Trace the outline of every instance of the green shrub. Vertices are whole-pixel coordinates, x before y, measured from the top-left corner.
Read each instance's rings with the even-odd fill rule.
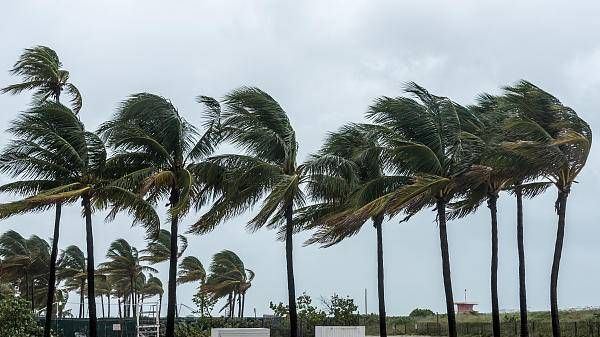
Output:
[[[0,295],[0,337],[26,337],[41,336],[41,329],[38,325],[31,311],[29,302],[14,296]]]

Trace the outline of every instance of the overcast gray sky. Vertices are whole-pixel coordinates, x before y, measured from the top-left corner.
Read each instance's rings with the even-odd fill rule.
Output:
[[[22,1],[4,1],[0,13],[0,87],[15,81],[7,72],[24,48],[40,44],[55,48],[83,95],[85,103],[80,116],[91,130],[110,117],[118,103],[130,94],[145,91],[169,97],[187,119],[198,123],[201,109],[193,98],[200,94],[219,97],[239,85],[253,85],[270,93],[286,109],[296,130],[302,157],[318,149],[325,134],[349,121],[361,121],[368,104],[379,95],[400,95],[402,82],[415,81],[437,94],[448,96],[463,104],[473,103],[474,97],[484,91],[496,93],[499,87],[525,78],[548,90],[577,111],[598,133],[600,96],[600,1],[427,1],[319,1]],[[416,307],[445,311],[437,229],[432,212],[426,211],[405,224],[393,219],[384,226],[387,307],[390,314],[406,314]],[[600,303],[599,221],[594,211],[598,206],[600,152],[593,149],[587,166],[573,190],[568,209],[568,220],[559,287],[559,303],[562,308],[596,306]],[[305,234],[296,236],[295,264],[297,293],[306,292],[316,298],[336,293],[353,297],[364,310],[363,290],[368,289],[369,312],[376,312],[375,231],[367,225],[359,235],[331,248],[301,247]],[[269,313],[268,302],[286,301],[284,244],[276,241],[274,232],[265,230],[251,235],[242,228],[248,215],[230,221],[207,236],[192,236],[186,254],[195,255],[208,266],[211,255],[223,249],[234,250],[257,275],[247,296],[247,312]],[[481,311],[490,311],[489,289],[489,216],[484,207],[478,214],[448,225],[454,292],[458,300],[466,289]],[[532,311],[549,309],[549,279],[556,219],[553,209],[554,189],[543,196],[525,203],[525,230],[529,304]],[[500,308],[518,309],[517,263],[514,200],[503,194],[500,204]],[[107,224],[100,215],[95,217],[95,257],[101,262],[110,242],[122,236],[141,249],[143,233],[124,217]],[[13,228],[25,235],[51,236],[51,213],[10,218],[0,223],[0,232]],[[84,248],[84,228],[78,207],[65,209],[59,246],[77,244]],[[28,106],[30,96],[0,96],[0,129],[6,129],[9,121]],[[179,287],[179,302],[192,306],[193,284]],[[158,266],[165,285],[167,264]],[[195,217],[191,215],[182,222],[184,231]],[[0,146],[8,140],[4,132]]]

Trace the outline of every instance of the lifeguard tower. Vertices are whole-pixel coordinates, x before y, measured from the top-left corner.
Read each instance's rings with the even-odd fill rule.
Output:
[[[456,308],[456,310],[458,314],[465,313],[474,313],[478,312],[473,308],[478,304],[474,302],[467,301],[467,289],[465,289],[464,301],[459,302],[455,302]]]

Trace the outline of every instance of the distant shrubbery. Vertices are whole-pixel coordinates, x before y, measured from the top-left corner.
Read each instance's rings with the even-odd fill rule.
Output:
[[[415,308],[409,315],[409,316],[414,318],[419,317],[427,317],[436,315],[434,313],[434,312],[429,309],[425,309]]]

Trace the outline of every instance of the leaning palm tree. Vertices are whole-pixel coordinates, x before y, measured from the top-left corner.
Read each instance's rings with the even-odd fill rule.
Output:
[[[62,64],[54,50],[44,46],[38,46],[33,48],[26,49],[10,71],[14,75],[22,77],[22,82],[0,89],[4,93],[17,94],[27,90],[34,90],[34,101],[40,101],[53,100],[58,103],[63,89],[68,93],[75,113],[81,109],[82,99],[78,89],[69,81],[69,72],[61,68]],[[58,253],[59,230],[61,213],[61,204],[56,203],[55,210],[54,226],[48,283],[44,332],[44,337],[50,337],[51,315],[53,306],[56,278],[56,264]],[[37,189],[59,186],[65,177],[64,173],[54,177],[49,181],[31,181],[26,184]],[[0,187],[4,191],[32,193],[29,189],[21,190],[25,184],[18,182]],[[60,156],[50,156],[42,157],[38,154],[31,160],[60,161]],[[25,175],[32,175],[31,172],[25,172]]]
[[[158,278],[149,273],[149,275],[146,282],[142,290],[143,297],[147,297],[158,296],[159,300],[158,305],[158,315],[160,318],[160,314],[162,303],[162,299],[164,292],[162,281]]]
[[[168,261],[170,257],[170,241],[171,235],[169,231],[164,229],[161,229],[158,235],[148,238],[146,248],[139,251],[143,254],[140,258],[141,261],[145,261],[151,264],[155,264]],[[187,238],[183,235],[178,235],[178,248],[179,250],[177,255],[179,259],[187,249],[188,243]]]
[[[237,254],[228,250],[224,250],[214,255],[210,267],[210,273],[202,287],[202,291],[211,295],[212,299],[217,299],[227,297],[226,306],[223,308],[228,308],[229,317],[234,317],[235,313],[235,304],[238,303],[238,317],[243,317],[245,302],[245,297],[247,290],[251,287],[251,283],[255,275],[252,270],[245,268],[244,264]]]
[[[521,328],[521,337],[529,336],[527,318],[523,233],[522,204],[523,196],[534,197],[542,193],[551,185],[547,182],[537,180],[547,164],[542,158],[534,157],[525,157],[511,151],[507,151],[501,144],[506,138],[504,127],[507,120],[514,117],[514,113],[502,97],[484,94],[479,97],[477,106],[471,106],[470,109],[478,118],[481,123],[478,132],[470,135],[469,141],[481,148],[480,157],[475,162],[488,172],[480,176],[480,181],[473,181],[463,199],[453,204],[452,217],[463,217],[475,211],[485,201],[490,211],[491,221],[491,284],[493,335],[500,336],[500,323],[497,284],[498,252],[498,222],[497,202],[501,191],[508,191],[514,194],[517,200],[517,235],[519,259],[519,284]]]
[[[58,280],[64,282],[65,291],[77,291],[80,297],[79,308],[79,318],[82,318],[84,313],[84,300],[87,276],[87,266],[86,257],[79,247],[72,245],[62,251],[61,255],[58,261],[58,269],[57,276]]]
[[[45,46],[38,46],[26,49],[9,72],[13,75],[22,77],[23,81],[0,89],[2,93],[18,94],[24,91],[33,91],[34,101],[41,102],[48,100],[53,100],[58,103],[63,89],[69,94],[73,109],[76,113],[82,108],[82,98],[77,87],[72,84],[69,80],[69,72],[62,68],[62,64],[56,52],[50,48]]]
[[[139,255],[137,249],[133,247],[124,239],[117,239],[110,244],[106,257],[107,261],[100,264],[99,269],[102,272],[111,276],[117,282],[129,283],[130,287],[129,289],[133,308],[133,315],[136,316],[137,308],[137,296],[140,289],[136,286],[136,282],[143,272],[148,271],[156,273],[159,271],[151,267],[141,265]]]
[[[35,235],[26,239],[12,229],[0,235],[0,257],[2,260],[2,273],[0,273],[0,281],[9,282],[17,286],[21,295],[30,302],[32,312],[37,308],[36,304],[42,304],[35,300],[40,298],[40,294],[36,294],[36,279],[38,284],[46,284],[38,280],[47,280],[48,266],[50,255],[50,248],[47,242]]]
[[[306,178],[306,173],[297,161],[298,144],[294,130],[285,111],[271,96],[258,88],[242,87],[231,92],[223,99],[223,111],[215,100],[209,99],[209,107],[217,110],[221,116],[221,131],[223,139],[243,150],[244,154],[225,154],[210,158],[206,175],[209,179],[218,176],[222,177],[222,184],[216,186],[220,193],[211,209],[194,224],[191,231],[199,234],[208,232],[224,221],[245,211],[250,207],[264,200],[258,212],[246,226],[251,230],[257,230],[264,227],[278,229],[280,238],[285,240],[290,327],[290,337],[296,337],[298,333],[293,257],[294,211],[305,204],[305,195],[300,186]]]
[[[199,289],[205,284],[207,275],[203,265],[202,264],[199,259],[193,256],[185,256],[180,263],[177,281],[178,284],[182,284],[194,282],[199,282]],[[205,311],[205,303],[201,302],[200,305],[200,311],[202,317]]]
[[[542,174],[558,189],[558,195],[554,206],[558,216],[557,232],[551,274],[550,295],[552,326],[553,336],[557,337],[561,336],[557,299],[557,290],[559,269],[563,246],[567,200],[573,184],[585,165],[591,148],[592,138],[592,131],[589,125],[577,115],[574,110],[562,104],[558,99],[534,85],[526,81],[522,81],[513,86],[505,87],[504,99],[516,115],[505,124],[512,141],[504,143],[504,147],[524,157],[539,158],[547,163]]]
[[[381,154],[382,146],[377,142],[376,126],[362,124],[352,124],[343,127],[338,131],[329,135],[319,153],[311,159],[306,166],[311,174],[308,185],[309,195],[320,203],[308,206],[299,211],[298,221],[305,223],[304,227],[318,229],[307,243],[318,243],[325,247],[329,247],[359,232],[365,222],[359,221],[351,225],[339,226],[335,225],[335,218],[357,209],[390,192],[398,189],[409,182],[408,177],[387,172]],[[383,337],[387,336],[384,287],[383,245],[383,233],[382,228],[384,217],[383,211],[371,218],[376,231],[378,295],[379,313],[379,334]],[[326,223],[334,223],[334,226],[327,226]]]
[[[16,173],[27,171],[37,172],[34,177],[50,179],[61,174],[67,174],[61,186],[39,191],[38,185],[34,184],[35,189],[31,190],[30,184],[23,184],[33,192],[28,198],[0,205],[0,218],[6,218],[13,215],[45,210],[58,204],[70,204],[81,200],[86,226],[87,272],[89,324],[90,337],[97,337],[97,324],[95,300],[92,211],[111,208],[106,220],[112,220],[118,212],[125,211],[134,216],[135,220],[156,233],[161,224],[152,206],[136,194],[111,183],[124,173],[118,160],[108,160],[104,144],[97,135],[86,130],[76,115],[68,108],[58,103],[46,102],[35,106],[21,115],[11,127],[11,131],[22,138],[19,146],[15,143],[10,144],[1,163],[5,171]],[[41,161],[30,161],[33,154],[63,156],[60,166],[53,162]]]
[[[450,337],[457,336],[448,247],[447,230],[447,206],[452,199],[464,191],[466,183],[474,177],[479,178],[481,172],[470,171],[475,159],[479,156],[477,148],[464,141],[469,133],[474,133],[480,121],[466,109],[447,98],[434,95],[415,83],[409,83],[404,90],[415,98],[399,97],[381,97],[370,107],[367,117],[376,125],[379,140],[383,146],[382,159],[398,174],[414,176],[411,183],[387,194],[341,217],[335,217],[333,223],[344,226],[367,220],[383,211],[392,217],[404,211],[407,215],[406,220],[425,207],[434,206],[437,213],[444,285],[449,333]]]
[[[123,103],[111,121],[104,123],[100,129],[101,135],[114,149],[121,163],[130,173],[118,180],[116,185],[137,191],[141,195],[147,195],[151,201],[167,198],[169,207],[170,229],[168,302],[167,313],[166,337],[174,337],[176,301],[176,279],[178,252],[178,234],[179,220],[193,207],[200,208],[206,199],[205,192],[196,179],[196,163],[211,153],[217,139],[216,128],[219,120],[210,110],[207,120],[205,133],[200,136],[197,129],[180,116],[178,111],[166,98],[146,93],[141,93],[132,96]]]

